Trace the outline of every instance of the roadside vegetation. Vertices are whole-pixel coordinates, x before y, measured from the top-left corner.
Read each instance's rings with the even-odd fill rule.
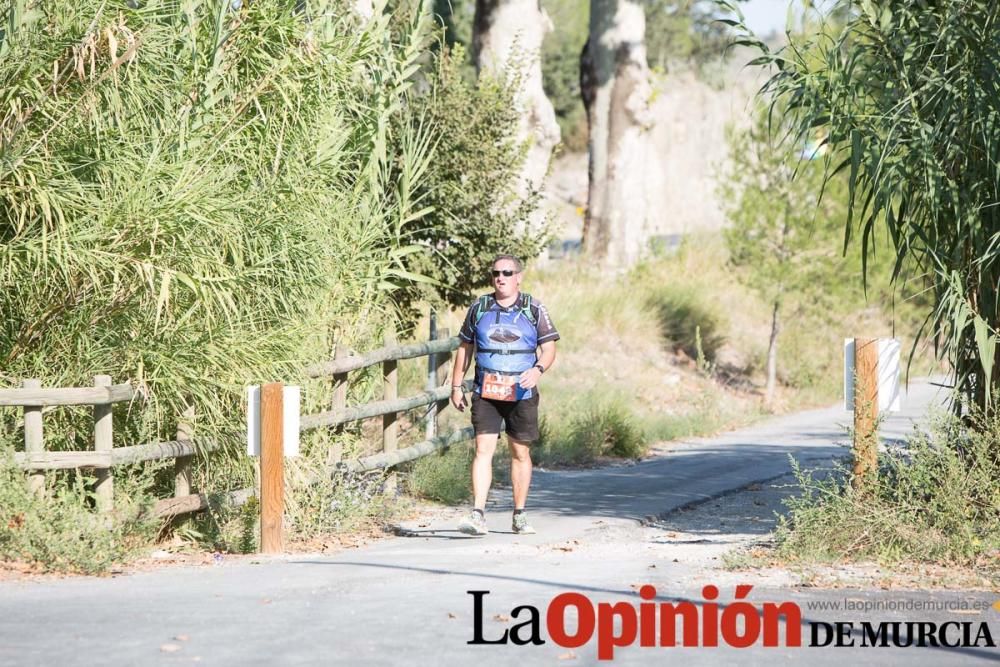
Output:
[[[905,448],[893,447],[881,455],[881,467],[860,490],[847,483],[850,468],[843,466],[823,474],[795,469],[801,495],[786,500],[788,514],[780,519],[776,540],[776,556],[792,563],[814,563],[868,560],[891,566],[911,561],[957,565],[988,573],[1000,581],[1000,456],[1000,420],[978,414],[966,421],[942,413],[932,420],[928,432],[913,432]]]
[[[803,31],[790,47],[775,50],[747,33],[745,43],[754,44],[761,54],[755,63],[775,67],[765,87],[767,110],[782,117],[773,139],[823,146],[825,174],[808,188],[817,194],[846,178],[846,213],[842,230],[849,251],[862,263],[851,279],[873,283],[873,258],[889,256],[892,289],[922,294],[916,303],[921,320],[915,340],[934,349],[955,382],[950,415],[937,419],[928,434],[914,433],[905,448],[880,453],[877,470],[855,479],[847,467],[823,475],[800,470],[801,496],[788,501],[789,512],[779,532],[777,554],[790,561],[827,562],[874,560],[885,563],[916,562],[968,566],[1000,576],[1000,445],[997,416],[1000,259],[996,253],[1000,183],[996,34],[1000,13],[995,3],[983,1],[938,4],[854,3],[831,3],[825,16],[807,15]]]
[[[244,386],[277,378],[301,379],[303,366],[329,358],[337,347],[367,349],[391,328],[403,336],[412,329],[415,299],[454,300],[454,278],[483,265],[501,244],[531,256],[545,241],[544,232],[523,231],[535,201],[509,208],[521,153],[510,89],[485,77],[475,84],[456,76],[424,2],[400,2],[364,21],[346,2],[258,3],[138,3],[122,0],[96,4],[15,2],[1,12],[0,60],[0,387],[18,386],[23,378],[39,378],[45,387],[89,386],[98,372],[138,388],[138,399],[114,408],[116,445],[173,440],[182,414],[193,407],[195,441],[217,441],[222,451],[199,459],[193,489],[211,494],[255,485],[254,463],[243,453]],[[217,550],[247,550],[248,511],[216,510],[172,526],[151,526],[142,517],[153,500],[170,495],[174,478],[171,461],[116,469],[115,516],[96,518],[87,473],[60,471],[49,474],[43,499],[21,493],[8,455],[24,442],[21,410],[0,408],[0,448],[4,453],[0,483],[0,559],[25,559],[49,568],[95,571],[157,534],[171,545],[186,542]],[[307,436],[289,481],[292,533],[307,539],[320,531],[355,526],[391,506],[376,475],[318,490],[306,481],[325,467],[330,433]],[[50,452],[92,448],[93,417],[88,409],[45,409],[45,446]],[[304,410],[316,412],[329,406],[329,381],[303,382]],[[365,402],[380,386],[374,372],[354,374],[349,401]],[[360,425],[339,436],[347,457],[363,452],[368,438]]]

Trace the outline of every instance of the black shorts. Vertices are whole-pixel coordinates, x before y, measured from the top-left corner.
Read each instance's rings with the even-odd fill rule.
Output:
[[[483,399],[479,394],[473,393],[471,411],[472,422],[476,435],[485,434],[500,434],[501,422],[505,423],[507,435],[511,438],[527,443],[535,442],[539,438],[538,415],[539,395],[536,388],[530,398],[518,401],[498,401],[490,399]]]

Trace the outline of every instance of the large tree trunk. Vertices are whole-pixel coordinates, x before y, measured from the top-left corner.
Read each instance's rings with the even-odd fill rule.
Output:
[[[645,20],[642,4],[632,0],[591,0],[589,38],[581,57],[581,88],[589,125],[589,195],[584,227],[584,249],[605,265],[626,265],[637,259],[647,239],[648,220],[651,216],[646,195],[646,185],[654,157],[649,148],[646,132],[652,125],[650,103],[652,92],[644,42]]]
[[[519,183],[519,196],[526,197],[541,191],[553,149],[560,140],[560,132],[553,107],[543,90],[540,53],[544,35],[552,29],[551,22],[541,7],[539,0],[477,0],[474,24],[473,44],[478,73],[486,72],[497,77],[512,77],[519,85],[514,99],[521,117],[519,139],[528,141],[528,148]],[[540,228],[545,219],[545,211],[538,209],[530,222],[534,229]]]

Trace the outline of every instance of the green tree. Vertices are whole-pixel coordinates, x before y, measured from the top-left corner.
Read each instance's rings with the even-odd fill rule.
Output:
[[[787,318],[811,303],[828,301],[842,291],[844,262],[837,251],[837,232],[846,208],[842,180],[832,180],[821,202],[819,196],[824,174],[822,161],[817,159],[815,143],[806,145],[774,139],[766,108],[756,112],[752,125],[744,130],[729,130],[730,161],[719,182],[719,197],[725,203],[731,226],[724,231],[731,261],[742,280],[759,292],[771,309],[771,325],[767,355],[766,402],[771,403],[777,382],[779,335]]]
[[[473,84],[464,77],[465,52],[460,46],[439,51],[433,71],[427,73],[431,92],[412,99],[422,112],[405,120],[426,129],[434,136],[433,156],[412,194],[427,210],[411,237],[428,250],[407,256],[410,272],[431,277],[437,285],[400,292],[408,306],[425,297],[454,306],[467,306],[475,290],[482,289],[492,258],[499,253],[512,253],[528,260],[537,256],[548,239],[548,229],[532,230],[527,223],[540,201],[537,192],[521,198],[516,192],[525,146],[517,140],[518,113],[513,104],[513,85],[484,74]]]
[[[1000,330],[1000,39],[1000,6],[990,0],[903,3],[843,0],[834,8],[845,21],[842,29],[822,30],[808,39],[773,52],[738,21],[734,22],[744,34],[743,41],[761,49],[755,63],[776,68],[765,89],[777,107],[787,105],[800,138],[822,127],[829,150],[829,178],[846,171],[851,206],[846,225],[846,243],[859,236],[864,268],[875,248],[879,226],[884,224],[895,260],[893,279],[898,282],[906,263],[912,261],[926,277],[935,302],[923,329],[953,368],[956,387],[970,400],[990,413],[995,411],[994,391],[999,379],[996,353]]]

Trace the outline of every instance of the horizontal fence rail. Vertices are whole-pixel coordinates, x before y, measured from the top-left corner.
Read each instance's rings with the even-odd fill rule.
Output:
[[[24,470],[46,470],[80,468],[107,468],[147,461],[193,456],[217,450],[219,445],[213,441],[200,441],[196,444],[192,441],[168,441],[141,445],[122,447],[100,452],[90,451],[47,452],[31,453],[14,453],[14,462]]]
[[[157,518],[165,518],[200,511],[214,507],[238,507],[244,505],[252,498],[256,497],[256,489],[249,488],[234,491],[215,494],[196,493],[162,500],[155,503],[148,515]]]
[[[430,391],[426,391],[411,397],[391,400],[376,401],[340,410],[334,410],[303,416],[300,421],[300,432],[306,431],[325,426],[335,426],[373,417],[399,412],[440,402],[449,398],[451,390],[449,384]],[[472,382],[467,380],[464,384],[467,390],[471,390]]]
[[[447,435],[424,441],[408,447],[391,452],[385,452],[361,458],[357,460],[344,462],[335,467],[334,471],[343,470],[352,473],[356,473],[394,466],[432,453],[460,442],[473,439],[474,433],[472,426],[452,432]]]
[[[387,346],[356,356],[350,356],[311,366],[306,368],[306,375],[311,378],[326,377],[368,367],[383,362],[414,358],[453,351],[459,347],[461,340],[457,337],[435,340],[398,346]]]
[[[108,405],[132,400],[136,393],[130,384],[120,384],[106,387],[60,388],[10,388],[0,389],[0,406],[7,407],[85,406]]]

